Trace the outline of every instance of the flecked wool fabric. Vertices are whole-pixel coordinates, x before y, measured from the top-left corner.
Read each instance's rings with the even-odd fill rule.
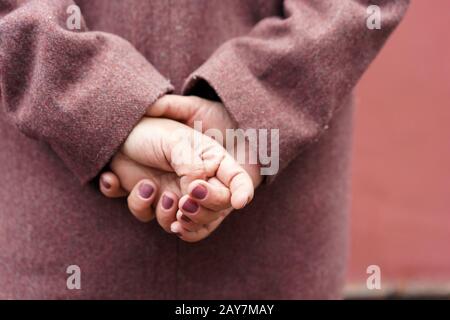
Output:
[[[130,299],[223,298],[280,299],[303,298],[338,298],[343,284],[347,256],[349,156],[352,126],[352,89],[404,14],[408,1],[322,0],[176,0],[84,0],[76,1],[83,16],[80,30],[67,30],[68,7],[75,2],[67,0],[0,0],[0,87],[1,93],[0,146],[0,298],[123,298]],[[231,215],[211,237],[197,244],[188,244],[162,231],[155,223],[141,224],[129,213],[124,199],[111,200],[103,197],[98,190],[95,178],[113,155],[151,103],[167,92],[201,94],[204,83],[211,87],[242,128],[280,129],[280,172],[257,190],[256,197],[249,207]],[[81,290],[68,290],[66,286],[66,267],[77,264],[81,269]],[[380,31],[366,28],[368,4],[380,5],[382,21]]]

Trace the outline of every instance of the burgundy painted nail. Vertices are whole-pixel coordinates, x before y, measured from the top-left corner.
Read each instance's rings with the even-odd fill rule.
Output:
[[[190,213],[195,213],[198,209],[199,208],[198,204],[194,201],[190,199],[186,199],[188,200],[183,204],[182,209]]]
[[[167,210],[171,208],[174,202],[175,201],[171,198],[165,195],[163,195],[162,204],[163,208]]]
[[[185,215],[183,214],[181,217],[181,219],[185,221],[186,222],[190,223],[192,220]]]
[[[142,198],[146,199],[150,198],[154,191],[154,187],[149,184],[144,183],[139,186],[139,194]]]
[[[198,185],[192,190],[191,195],[196,198],[202,200],[200,199],[204,199],[207,195],[207,188],[202,185]]]
[[[106,189],[110,189],[111,188],[111,184],[107,182],[105,178],[103,177],[102,176],[101,181],[102,184]]]

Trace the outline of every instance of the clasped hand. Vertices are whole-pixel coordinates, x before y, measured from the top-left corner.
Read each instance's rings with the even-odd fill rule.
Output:
[[[165,95],[148,108],[146,114],[134,128],[110,164],[111,171],[103,173],[100,178],[100,190],[106,196],[112,198],[127,196],[129,210],[140,221],[147,222],[156,217],[159,224],[166,232],[175,234],[187,242],[196,242],[209,236],[234,209],[242,209],[253,199],[254,189],[262,182],[258,165],[247,163],[239,164],[217,141],[206,135],[193,129],[195,121],[202,121],[202,129],[205,131],[212,128],[220,130],[225,136],[225,129],[235,129],[236,125],[222,104],[193,96]],[[236,150],[241,150],[237,145]]]

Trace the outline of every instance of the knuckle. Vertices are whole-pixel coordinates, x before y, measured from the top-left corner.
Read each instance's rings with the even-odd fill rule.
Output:
[[[211,208],[217,211],[218,210],[222,210],[227,208],[230,207],[230,201],[229,197],[225,196],[222,197],[212,198],[208,204]]]
[[[146,205],[141,202],[131,197],[129,197],[127,203],[128,203],[128,207],[131,211],[135,212],[139,212],[145,209]]]
[[[195,216],[189,218],[195,223],[201,225],[209,223],[210,218],[209,220],[208,218],[205,214],[201,213],[200,213]]]
[[[192,216],[191,220],[198,224],[205,225],[206,225],[217,219],[218,213],[219,212],[209,211],[207,212],[203,212],[198,215],[199,216],[193,217]]]

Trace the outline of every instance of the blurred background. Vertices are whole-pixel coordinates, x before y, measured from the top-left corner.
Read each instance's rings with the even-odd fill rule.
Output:
[[[450,0],[434,0],[430,1],[413,1],[405,18],[361,81],[357,89],[357,104],[353,155],[352,232],[350,265],[346,293],[348,297],[381,296],[393,295],[406,296],[450,296]],[[368,290],[366,286],[368,265],[378,265],[381,269],[382,290]]]

